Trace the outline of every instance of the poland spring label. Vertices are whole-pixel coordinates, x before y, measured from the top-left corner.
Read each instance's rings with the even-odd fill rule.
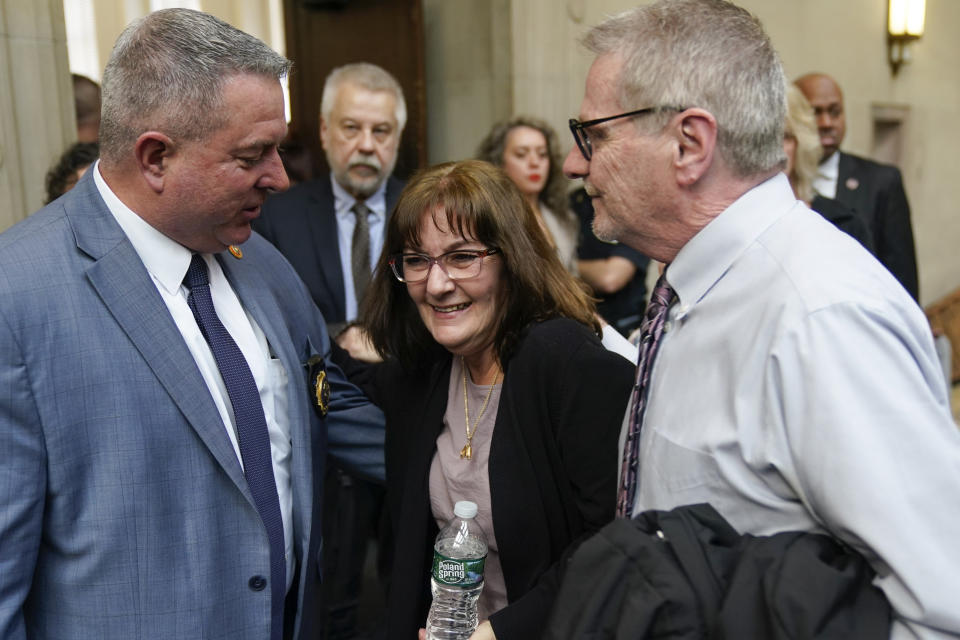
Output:
[[[439,583],[451,586],[466,587],[474,587],[483,582],[483,573],[486,556],[474,559],[453,559],[434,552],[432,574],[434,579]]]

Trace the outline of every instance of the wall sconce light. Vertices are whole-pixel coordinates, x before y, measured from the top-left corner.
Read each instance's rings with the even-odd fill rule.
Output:
[[[925,0],[888,0],[888,57],[893,75],[896,75],[901,65],[907,63],[910,59],[909,45],[923,35],[925,16]]]

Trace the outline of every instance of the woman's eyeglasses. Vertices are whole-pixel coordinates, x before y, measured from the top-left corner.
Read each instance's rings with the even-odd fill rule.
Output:
[[[451,280],[462,280],[476,277],[480,275],[483,259],[500,251],[497,247],[483,250],[456,250],[447,252],[435,257],[420,253],[411,252],[393,255],[387,260],[396,278],[400,281],[406,283],[418,283],[427,279],[431,267],[436,263]]]

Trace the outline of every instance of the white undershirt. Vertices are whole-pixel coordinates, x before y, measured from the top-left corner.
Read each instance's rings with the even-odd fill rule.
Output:
[[[815,191],[822,196],[826,198],[835,199],[836,195],[839,172],[839,151],[836,151],[819,165],[818,169],[813,181],[813,186]]]
[[[98,161],[94,168],[94,180],[101,197],[131,243],[150,275],[195,361],[221,417],[242,469],[242,463],[232,406],[214,357],[198,326],[187,301],[188,290],[182,283],[193,255],[191,251],[157,230],[128,207],[114,194],[101,175]],[[203,254],[209,273],[210,292],[217,315],[244,355],[256,383],[262,403],[270,440],[273,469],[277,487],[284,532],[287,573],[287,589],[292,583],[293,571],[292,493],[290,469],[291,457],[291,443],[286,390],[287,374],[280,360],[272,357],[265,335],[254,319],[245,311],[217,261],[211,254]]]

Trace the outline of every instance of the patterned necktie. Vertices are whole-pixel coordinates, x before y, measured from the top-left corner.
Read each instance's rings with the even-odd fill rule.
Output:
[[[184,282],[189,289],[188,303],[199,327],[212,352],[229,396],[236,424],[237,438],[248,486],[268,535],[270,550],[272,625],[271,640],[281,640],[283,626],[283,614],[286,586],[286,571],[284,533],[276,484],[273,471],[271,449],[267,426],[257,386],[250,369],[241,351],[216,314],[210,292],[207,267],[201,255],[194,254]]]
[[[645,409],[649,378],[657,348],[663,329],[669,308],[677,296],[665,279],[666,269],[658,279],[642,324],[636,379],[631,399],[631,415],[624,449],[618,494],[617,517],[631,517],[637,488],[640,433]]]
[[[370,255],[370,242],[368,216],[370,210],[362,201],[357,201],[352,209],[356,217],[356,222],[353,233],[351,245],[351,264],[356,300],[358,309],[371,278]]]

